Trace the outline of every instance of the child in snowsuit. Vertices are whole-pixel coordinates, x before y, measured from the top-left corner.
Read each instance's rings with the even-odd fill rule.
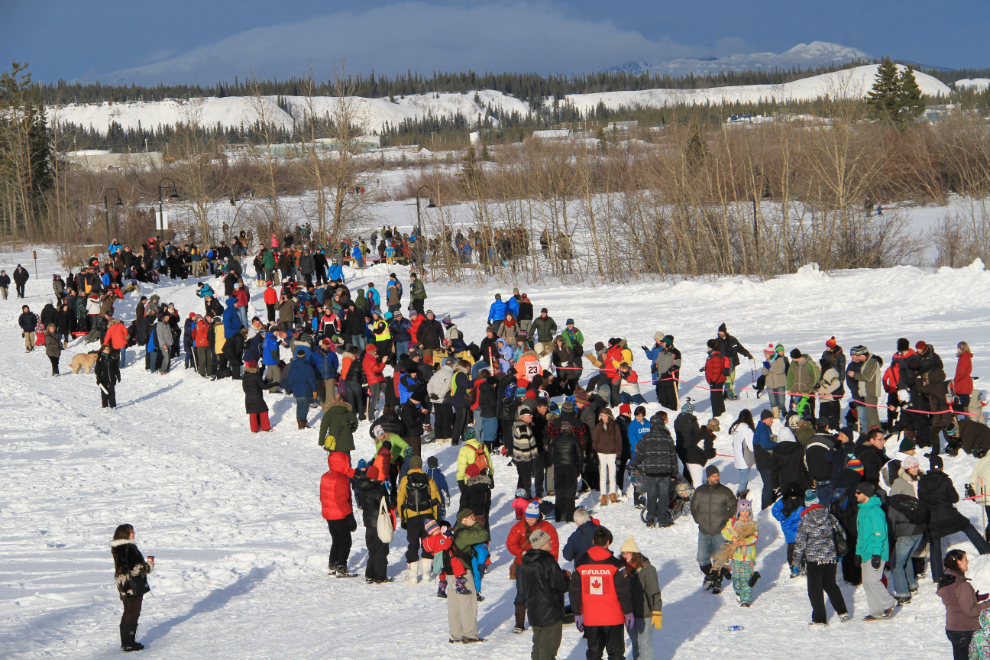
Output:
[[[516,521],[522,520],[526,510],[531,500],[528,491],[523,488],[518,488],[515,494],[516,496],[512,503],[512,508],[514,509]]]
[[[721,534],[732,547],[731,560],[730,564],[734,589],[742,607],[749,607],[752,599],[752,590],[760,576],[754,569],[756,560],[756,552],[755,547],[758,536],[755,520],[752,516],[752,500],[740,499],[737,506],[737,514],[727,522]]]
[[[444,474],[439,468],[438,459],[434,456],[427,458],[427,468],[426,472],[427,476],[433,480],[441,495],[441,501],[439,507],[441,520],[446,517],[446,509],[449,505],[451,500],[448,486]]]
[[[437,522],[431,519],[424,522],[424,533],[426,534],[421,543],[425,554],[431,554],[434,559],[433,571],[437,574],[439,579],[438,598],[446,598],[447,572],[443,557],[444,553],[449,551],[453,545],[453,541],[450,524],[446,521]],[[451,571],[456,575],[464,576],[464,568],[460,561],[455,558],[451,565]]]

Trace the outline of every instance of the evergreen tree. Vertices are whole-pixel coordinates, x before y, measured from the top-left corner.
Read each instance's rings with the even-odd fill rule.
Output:
[[[701,135],[699,123],[695,119],[691,124],[690,133],[683,149],[683,155],[688,165],[692,167],[697,167],[703,164],[708,154],[708,149]]]
[[[867,103],[872,117],[879,120],[886,119],[897,123],[901,104],[901,92],[900,77],[896,65],[888,58],[884,58],[878,69],[873,87],[867,95]]]
[[[605,153],[607,149],[607,141],[605,132],[603,127],[599,127],[599,128],[596,134],[596,138],[598,142],[598,147],[601,153]]]
[[[901,123],[914,120],[925,112],[926,104],[922,97],[922,93],[915,78],[913,67],[909,66],[899,74],[899,106],[898,122]]]
[[[479,182],[481,175],[481,171],[479,167],[475,147],[471,145],[462,160],[460,176],[460,182],[463,188],[469,191]]]
[[[487,143],[486,141],[482,146],[482,149],[480,157],[481,161],[491,161]]]

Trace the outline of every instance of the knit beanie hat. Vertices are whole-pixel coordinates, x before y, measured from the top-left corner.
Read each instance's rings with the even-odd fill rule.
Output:
[[[801,357],[801,351],[796,348],[791,351],[790,355],[792,359],[797,359]]]
[[[639,553],[640,550],[632,535],[630,535],[623,543],[620,550],[621,553],[629,552],[634,553]]]
[[[574,402],[577,407],[582,407],[588,403],[589,397],[587,393],[583,388],[579,386],[575,389],[574,394]]]
[[[940,456],[931,456],[929,459],[930,470],[937,470],[941,471],[944,465],[943,460]]]
[[[774,346],[772,343],[767,345],[769,346],[763,350],[764,354],[769,357],[773,355],[775,351]]]
[[[525,515],[526,519],[531,521],[539,519],[541,516],[539,502],[533,499],[527,506],[525,511]]]
[[[850,456],[847,462],[846,467],[848,469],[850,469],[856,472],[862,476],[865,474],[865,469],[862,463],[859,458],[854,456]]]
[[[836,339],[833,335],[829,340],[826,341],[826,346],[829,348],[835,348],[837,345]]]
[[[690,402],[685,402],[681,407],[681,412],[689,414],[693,414],[695,411],[695,405]]]
[[[705,470],[706,477],[709,478],[714,475],[719,475],[720,473],[718,467],[714,465],[708,465]]]
[[[654,336],[655,342],[659,343],[664,341],[665,335],[662,331],[658,331]]]
[[[781,353],[785,351],[785,347],[782,343],[778,343],[774,348],[775,352],[781,352]]]
[[[469,440],[476,439],[476,432],[473,427],[469,427],[464,430],[463,435],[465,441]],[[435,460],[434,458],[430,460]]]
[[[863,482],[857,485],[856,492],[862,494],[867,497],[872,497],[875,493],[875,487],[871,483],[867,482]]]
[[[902,462],[902,469],[906,470],[920,467],[920,462],[916,457],[912,456],[907,456]]]
[[[538,529],[529,535],[529,542],[532,549],[540,549],[547,545],[552,540],[549,534],[542,529]]]
[[[819,499],[815,490],[809,488],[804,495],[804,501],[806,506],[810,506],[819,503]]]
[[[423,530],[427,536],[435,534],[440,532],[440,527],[438,523],[433,519],[427,519],[423,525]]]
[[[752,514],[752,501],[745,499],[739,499],[737,505],[737,516],[743,511],[748,511]]]
[[[434,456],[432,456],[427,459],[427,466],[431,469],[438,469],[438,459]],[[465,432],[465,438],[466,436],[466,430]]]
[[[910,344],[908,339],[904,338],[899,338],[897,341],[897,352],[904,352],[910,349]]]
[[[518,488],[515,492],[515,498],[521,498],[528,499],[529,495],[528,491],[524,488]]]
[[[410,468],[415,469],[422,469],[423,465],[422,457],[417,456],[413,456],[410,460]]]
[[[899,452],[905,453],[917,449],[916,445],[912,439],[908,438],[904,438],[901,442],[898,449]]]
[[[718,332],[727,332],[726,324],[723,322],[718,328]]]

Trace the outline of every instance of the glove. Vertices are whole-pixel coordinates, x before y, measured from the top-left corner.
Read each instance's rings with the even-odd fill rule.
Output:
[[[881,565],[881,561],[880,556],[875,554],[876,555],[873,555],[871,560],[871,564],[874,569],[879,569]]]
[[[411,447],[407,447],[403,450],[402,454],[404,458],[411,458],[413,455],[413,450]]]
[[[655,629],[662,629],[662,611],[652,611],[652,623]]]
[[[641,346],[642,350],[646,351],[650,350],[644,345]]]
[[[965,484],[965,494],[967,498],[971,498],[976,497],[976,493],[971,484]]]
[[[575,615],[575,625],[578,632],[584,632],[584,615]]]
[[[625,626],[628,632],[632,632],[635,627],[635,620],[634,615],[631,613],[625,615],[624,620],[625,618]]]

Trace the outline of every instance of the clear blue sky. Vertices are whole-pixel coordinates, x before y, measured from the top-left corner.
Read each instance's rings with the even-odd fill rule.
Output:
[[[990,66],[990,50],[985,46],[990,23],[990,3],[985,0],[870,0],[835,0],[811,3],[779,0],[690,2],[659,0],[605,0],[452,2],[443,0],[342,2],[331,0],[164,0],[158,1],[0,0],[0,68],[6,69],[12,59],[29,63],[37,79],[128,80],[144,83],[206,83],[248,76],[287,78],[304,74],[311,61],[317,78],[329,79],[334,63],[344,57],[348,71],[395,73],[413,69],[428,73],[435,69],[561,72],[596,70],[639,60],[655,61],[683,57],[707,57],[758,51],[782,52],[801,42],[826,41],[854,47],[871,54],[957,68]]]

